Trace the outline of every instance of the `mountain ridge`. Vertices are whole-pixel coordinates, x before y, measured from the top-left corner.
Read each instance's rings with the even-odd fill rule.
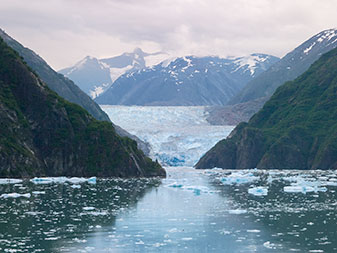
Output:
[[[87,56],[78,62],[73,66],[61,69],[58,72],[73,80],[82,90],[92,98],[95,98],[101,94],[120,76],[128,72],[151,66],[165,59],[167,54],[164,52],[147,53],[136,47],[132,52],[126,52],[120,55],[107,58],[99,59],[91,56]]]
[[[96,120],[86,111],[78,105],[66,101],[49,88],[23,61],[19,54],[11,48],[0,37],[0,124],[2,129],[0,133],[0,177],[64,176],[95,176],[106,177],[117,176],[121,177],[164,176],[165,172],[159,164],[146,157],[137,147],[136,142],[126,137],[118,136],[111,122]]]
[[[259,112],[254,115],[248,122],[239,124],[232,132],[228,138],[220,141],[200,159],[195,168],[200,169],[218,167],[230,169],[245,169],[249,168],[270,169],[337,169],[337,163],[337,56],[337,48],[323,55],[305,72],[293,81],[287,82],[280,86]]]
[[[228,102],[228,105],[247,102],[264,97],[270,97],[277,88],[285,82],[294,79],[306,71],[310,66],[313,63],[323,54],[331,50],[337,46],[337,28],[333,28],[322,31],[308,39],[283,57],[276,63],[263,73],[246,84],[246,86],[235,96]]]
[[[133,105],[182,105],[186,106],[193,105],[223,105],[243,87],[249,80],[258,75],[272,64],[278,60],[278,58],[270,55],[262,54],[253,54],[249,56],[233,58],[205,57],[186,56],[169,59],[151,67],[127,73],[119,77],[110,87],[105,93],[94,100],[100,104]]]

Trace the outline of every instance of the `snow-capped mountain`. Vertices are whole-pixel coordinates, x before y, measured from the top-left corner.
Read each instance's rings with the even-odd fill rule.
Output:
[[[337,47],[337,29],[333,29],[325,30],[312,37],[290,52],[269,69],[256,78],[249,82],[244,89],[243,89],[228,103],[233,104],[242,103],[265,97],[270,97],[279,86],[286,82],[294,79],[306,71],[310,66],[314,62],[323,54]]]
[[[253,54],[248,56],[242,57],[221,58],[212,56],[206,57],[199,57],[189,56],[170,59],[154,66],[128,72],[117,79],[104,94],[96,98],[96,102],[103,104],[136,105],[223,105],[243,88],[246,83],[267,69],[280,59],[271,55],[261,54]]]
[[[159,63],[169,56],[165,53],[160,52],[156,53],[145,53],[140,48],[136,48],[132,53],[125,53],[121,55],[109,58],[99,59],[89,56],[86,57],[71,67],[60,70],[59,72],[75,82],[81,89],[93,98],[97,97],[101,94],[120,76],[129,71],[133,71],[154,65]]]

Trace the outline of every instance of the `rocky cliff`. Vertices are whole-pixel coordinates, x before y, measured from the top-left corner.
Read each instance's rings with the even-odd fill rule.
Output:
[[[227,139],[221,141],[205,154],[195,166],[200,169],[216,167],[238,169],[251,168],[274,169],[337,169],[337,48],[324,55],[310,67],[307,71],[292,82],[288,82],[279,87],[271,98],[258,113],[253,116],[248,123],[242,123],[237,126]]]
[[[136,142],[126,137],[118,136],[111,122],[104,122],[98,121],[78,105],[68,102],[49,89],[41,80],[23,61],[19,54],[6,45],[4,41],[0,38],[0,124],[1,128],[0,135],[0,177],[59,176],[98,176],[103,177],[118,176],[122,177],[145,176],[164,176],[165,172],[158,163],[153,162],[138,149]]]

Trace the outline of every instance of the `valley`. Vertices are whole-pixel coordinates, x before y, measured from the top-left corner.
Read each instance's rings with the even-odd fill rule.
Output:
[[[250,252],[298,252],[321,253],[337,252],[337,33],[335,13],[337,3],[332,0],[306,4],[298,0],[268,1],[207,1],[203,0],[155,1],[48,1],[36,0],[24,5],[18,1],[4,0],[0,6],[0,164],[0,252],[92,253],[127,252],[217,252],[243,253]]]

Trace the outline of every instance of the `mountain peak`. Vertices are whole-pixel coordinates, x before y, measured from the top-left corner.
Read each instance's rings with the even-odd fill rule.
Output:
[[[145,54],[143,50],[141,48],[137,47],[133,50],[134,55],[135,54],[141,55]]]

